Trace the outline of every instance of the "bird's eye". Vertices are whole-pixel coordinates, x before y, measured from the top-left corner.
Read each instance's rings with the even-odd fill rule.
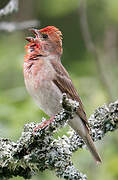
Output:
[[[42,36],[44,39],[48,38],[48,35],[46,34],[42,34]]]

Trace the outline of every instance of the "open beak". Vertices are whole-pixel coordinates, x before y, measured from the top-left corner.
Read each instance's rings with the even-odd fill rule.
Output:
[[[33,37],[26,37],[25,39],[30,42],[34,43],[34,41],[35,41]]]
[[[28,30],[31,31],[34,35],[39,36],[40,33],[39,30],[35,29],[36,28],[32,28]]]
[[[36,39],[37,37],[40,42],[42,36],[41,35],[40,31],[38,29],[32,28],[28,30],[31,31],[36,37]],[[35,43],[35,38],[33,37],[26,37],[26,40],[33,43],[34,41]]]

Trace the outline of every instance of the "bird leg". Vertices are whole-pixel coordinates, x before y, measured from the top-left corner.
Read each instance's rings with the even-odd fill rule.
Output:
[[[33,133],[34,133],[38,130],[45,128],[47,126],[54,120],[55,116],[53,116],[48,120],[46,120],[39,125],[35,128],[34,127]]]

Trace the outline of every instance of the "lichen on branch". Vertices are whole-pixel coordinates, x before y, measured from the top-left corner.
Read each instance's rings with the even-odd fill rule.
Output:
[[[69,119],[73,117],[79,105],[76,101],[71,100],[67,98],[66,94],[64,93],[63,98],[61,103],[63,107],[61,112],[59,112],[49,124],[44,123],[47,121],[43,118],[42,122],[38,124],[34,123],[26,124],[24,126],[24,130],[20,138],[16,143],[11,141],[7,139],[0,139],[0,175],[1,179],[8,178],[15,176],[20,176],[26,178],[31,178],[35,174],[39,173],[47,169],[54,170],[57,176],[65,179],[72,180],[85,180],[88,178],[83,174],[76,169],[73,164],[71,160],[72,153],[79,148],[83,147],[84,143],[82,139],[81,139],[73,130],[68,138],[65,134],[62,138],[54,139],[53,135],[58,129],[63,127]],[[100,140],[108,131],[114,131],[118,126],[118,101],[107,106],[105,105],[95,110],[94,114],[89,118],[89,122],[91,131],[91,135],[94,141]],[[35,133],[34,130],[37,126],[40,127]]]

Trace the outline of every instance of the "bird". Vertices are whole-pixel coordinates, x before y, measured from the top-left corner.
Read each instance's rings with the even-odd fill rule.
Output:
[[[30,29],[34,37],[25,37],[29,44],[25,45],[26,50],[26,54],[24,58],[24,79],[27,90],[41,110],[43,110],[48,116],[52,117],[58,113],[62,108],[60,101],[62,99],[63,93],[66,93],[67,97],[78,102],[79,102],[79,106],[75,115],[73,118],[68,120],[68,123],[75,132],[81,137],[88,148],[94,159],[98,163],[102,162],[101,158],[97,151],[92,139],[90,135],[89,125],[85,111],[82,102],[76,89],[74,86],[69,74],[62,64],[61,61],[61,57],[63,53],[62,42],[62,34],[60,30],[54,26],[48,26],[41,29],[36,29],[34,28]]]

